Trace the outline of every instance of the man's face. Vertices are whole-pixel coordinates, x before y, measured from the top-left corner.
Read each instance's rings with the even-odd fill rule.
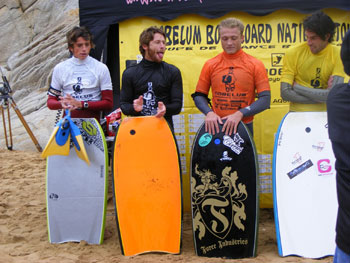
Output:
[[[163,35],[159,33],[155,33],[152,41],[149,42],[148,47],[147,45],[143,45],[143,47],[145,51],[145,59],[151,61],[160,63],[163,59],[163,58],[165,51],[166,44],[165,43],[165,39]]]
[[[328,44],[329,35],[327,35],[325,40],[321,39],[316,33],[309,31],[306,30],[305,32],[306,40],[311,52],[314,54],[316,54],[323,50]]]
[[[244,39],[244,38],[238,27],[230,28],[226,28],[224,27],[220,29],[220,38],[222,47],[224,51],[228,54],[233,54],[240,50],[241,49],[241,45]]]
[[[72,52],[73,56],[81,60],[83,60],[89,55],[91,48],[91,44],[90,40],[86,40],[82,37],[78,37],[77,41],[72,45],[74,46],[69,48],[69,50]]]

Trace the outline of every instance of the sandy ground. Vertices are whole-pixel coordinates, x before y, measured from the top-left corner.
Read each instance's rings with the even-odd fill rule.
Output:
[[[277,248],[274,222],[272,209],[261,209],[260,214],[258,249],[258,254],[256,258],[233,260],[199,257],[195,255],[192,235],[191,216],[188,212],[184,214],[183,242],[181,255],[174,255],[158,253],[152,253],[129,257],[121,255],[113,205],[113,200],[111,190],[109,194],[105,238],[103,245],[89,245],[85,242],[60,244],[50,244],[48,240],[46,216],[45,185],[45,160],[41,159],[38,152],[10,151],[0,148],[0,262],[8,263],[15,262],[59,262],[64,263],[79,262],[143,262],[194,262],[198,263],[233,262],[267,262],[271,263],[290,262],[306,262],[310,263],[332,262],[332,256],[317,260],[295,257],[287,257],[283,258],[278,255]]]

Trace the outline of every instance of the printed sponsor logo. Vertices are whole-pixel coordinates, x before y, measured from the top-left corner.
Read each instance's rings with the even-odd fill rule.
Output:
[[[200,145],[198,146],[204,147],[206,146],[210,143],[212,139],[212,135],[208,133],[204,133],[199,140],[198,144]]]
[[[54,193],[52,193],[49,195],[49,199],[56,200],[58,199],[58,195]]]
[[[312,145],[312,148],[318,150],[316,151],[320,152],[324,149],[325,143],[326,142],[320,142],[316,145]]]
[[[222,157],[221,159],[220,157],[220,161],[231,161],[232,159],[232,158],[228,156],[228,151],[224,151]]]
[[[318,170],[321,176],[322,175],[329,174],[331,172],[332,168],[331,163],[330,165],[330,160],[328,159],[322,159],[317,162],[317,164]]]
[[[97,130],[91,122],[87,121],[83,121],[82,123],[82,127],[87,133],[88,134],[91,136],[95,136],[97,134]]]
[[[152,82],[149,82],[147,83],[148,87],[148,91],[143,94],[143,108],[141,112],[142,114],[146,116],[155,115],[157,112],[157,107],[156,98],[155,94],[153,90],[153,86]]]
[[[223,140],[223,144],[228,147],[234,152],[238,155],[242,152],[244,148],[242,146],[241,148],[241,143],[244,143],[244,141],[240,136],[237,132],[232,139],[230,136],[224,135]]]
[[[271,65],[274,67],[282,67],[282,64],[283,66],[282,60],[285,54],[283,53],[271,53]]]
[[[230,166],[226,166],[220,173],[214,174],[208,169],[200,169],[197,163],[194,170],[197,178],[192,177],[194,184],[192,190],[192,199],[194,207],[193,214],[193,222],[197,238],[201,239],[206,236],[210,237],[214,236],[221,241],[208,246],[201,246],[203,254],[208,253],[211,249],[215,249],[218,247],[222,248],[226,246],[243,245],[247,245],[247,241],[237,242],[234,239],[231,243],[227,238],[233,229],[244,231],[246,230],[246,221],[247,217],[246,210],[246,202],[248,195],[246,189],[246,185],[240,182],[240,175],[234,170]]]
[[[83,89],[82,79],[81,77],[77,77],[77,80],[76,85],[75,83],[72,87],[76,95],[81,94]]]
[[[297,164],[302,162],[302,158],[300,154],[299,153],[298,151],[293,157],[294,159],[292,162],[293,165]]]
[[[281,146],[281,144],[283,137],[283,132],[281,131],[279,135],[278,142],[278,146]],[[273,136],[276,137],[276,134]]]
[[[291,179],[295,177],[306,170],[312,166],[313,166],[313,164],[311,160],[309,160],[305,162],[291,171],[286,174],[289,176],[290,180]]]

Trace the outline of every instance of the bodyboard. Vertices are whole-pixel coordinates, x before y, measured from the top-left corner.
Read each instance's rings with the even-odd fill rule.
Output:
[[[101,244],[103,241],[108,187],[108,154],[106,142],[102,128],[95,118],[88,119],[72,119],[80,130],[85,148],[91,162],[90,166],[84,161],[78,157],[72,141],[70,143],[70,151],[68,156],[56,155],[49,156],[47,159],[47,183],[46,187],[47,203],[47,214],[49,241],[52,243],[79,242],[83,240],[91,244]]]
[[[274,211],[278,249],[280,256],[295,255],[310,258],[319,258],[335,254],[335,228],[338,204],[337,203],[334,157],[330,140],[328,139],[327,112],[291,112],[286,114],[281,123],[275,138],[273,165],[273,185]]]
[[[113,170],[114,195],[120,243],[123,255],[128,256],[149,252],[163,252],[175,254],[180,253],[182,218],[181,168],[176,141],[173,134],[164,118],[158,118],[151,116],[133,117],[123,119],[117,130],[114,147]]]
[[[231,259],[251,257],[256,257],[259,207],[258,192],[258,170],[257,157],[254,142],[245,125],[241,122],[238,126],[236,134],[229,136],[221,132],[214,135],[205,132],[205,124],[201,126],[197,133],[192,146],[191,167],[191,193],[192,217],[195,251],[198,256],[230,258]]]

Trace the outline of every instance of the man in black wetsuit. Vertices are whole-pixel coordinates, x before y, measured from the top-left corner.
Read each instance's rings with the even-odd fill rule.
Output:
[[[333,263],[350,263],[350,112],[350,82],[336,85],[330,90],[327,99],[328,131],[336,161],[335,163],[338,204],[338,210],[336,226],[336,249]],[[345,73],[350,76],[350,29],[344,37],[341,49],[341,57],[343,64]]]
[[[157,117],[164,117],[173,129],[172,116],[180,113],[182,106],[183,92],[181,72],[178,68],[163,61],[163,57],[165,52],[165,34],[160,28],[154,27],[149,27],[141,33],[139,41],[139,48],[143,58],[139,64],[128,67],[123,73],[122,80],[121,99],[121,110],[125,115],[138,116],[143,116],[154,115]]]

